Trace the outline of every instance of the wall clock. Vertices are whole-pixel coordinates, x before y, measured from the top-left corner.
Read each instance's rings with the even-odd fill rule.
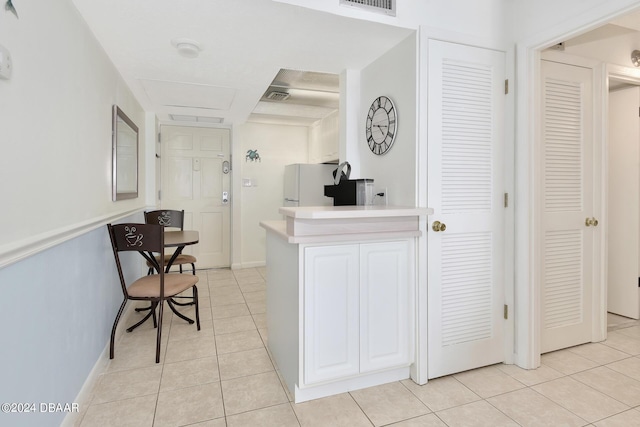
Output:
[[[394,143],[397,131],[397,111],[391,99],[385,96],[380,96],[374,100],[369,109],[366,121],[366,137],[368,146],[373,153],[379,155],[385,154],[391,147]]]

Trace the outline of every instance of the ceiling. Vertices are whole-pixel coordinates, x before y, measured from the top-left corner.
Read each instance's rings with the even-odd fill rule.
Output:
[[[606,24],[577,36],[564,42],[564,47],[569,47],[591,42],[613,38],[632,34],[636,37],[640,37],[640,12],[631,13],[615,19]],[[636,83],[621,79],[615,78],[609,78],[609,90],[613,91],[636,85]]]
[[[345,69],[361,69],[411,34],[413,30],[328,14],[271,0],[193,0],[186,2],[171,0],[72,0],[79,11],[144,109],[155,113],[164,122],[173,120],[232,125],[248,121],[308,125],[337,109],[338,74]],[[181,56],[174,45],[181,38],[191,39],[200,46],[199,56],[193,59]],[[290,98],[279,102],[263,97],[276,90],[288,93]],[[287,75],[283,82],[281,70]]]

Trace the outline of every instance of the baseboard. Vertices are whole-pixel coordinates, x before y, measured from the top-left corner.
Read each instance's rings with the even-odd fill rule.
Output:
[[[72,427],[78,425],[81,418],[85,415],[87,408],[91,401],[93,395],[92,394],[99,379],[106,371],[110,363],[109,354],[110,344],[108,340],[103,350],[85,381],[80,391],[73,402],[78,404],[80,409],[79,412],[68,412],[61,424],[61,427]],[[126,325],[130,323],[132,315],[137,304],[129,302],[119,322],[119,325]],[[115,342],[117,343],[126,330],[124,327],[119,327],[116,332]]]
[[[231,269],[234,270],[253,268],[263,267],[267,265],[265,261],[253,261],[255,262],[236,263],[231,265]]]

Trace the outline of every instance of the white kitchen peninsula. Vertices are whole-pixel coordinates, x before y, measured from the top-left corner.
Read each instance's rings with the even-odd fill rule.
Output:
[[[433,212],[428,208],[377,206],[325,206],[321,207],[289,207],[280,209],[286,220],[260,222],[267,231],[267,311],[268,347],[280,373],[296,402],[304,401],[408,378],[415,359],[416,241],[420,235],[419,218]]]

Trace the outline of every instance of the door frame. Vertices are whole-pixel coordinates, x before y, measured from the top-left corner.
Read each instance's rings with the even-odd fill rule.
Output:
[[[516,69],[519,77],[516,83],[517,98],[515,124],[516,128],[515,171],[517,202],[515,217],[515,290],[517,297],[515,301],[516,321],[516,341],[515,364],[526,369],[534,369],[540,366],[540,311],[541,307],[540,294],[539,247],[535,241],[540,229],[540,216],[537,209],[541,195],[538,183],[541,177],[540,160],[537,156],[540,141],[541,105],[540,61],[542,50],[587,31],[603,25],[616,18],[640,9],[636,3],[631,6],[624,0],[617,0],[608,2],[543,31],[530,38],[516,43]],[[601,316],[600,320],[593,323],[594,341],[606,339],[606,316]],[[594,305],[599,304],[599,310],[606,309],[606,288],[600,285]],[[606,241],[603,237],[606,227],[602,227],[600,231],[602,262],[606,261]],[[606,126],[601,126],[600,135],[606,142]],[[599,267],[603,283],[607,265]],[[606,111],[596,99],[596,108],[600,108],[603,115]],[[602,181],[602,190],[606,191],[606,181]],[[601,211],[606,222],[606,207]],[[602,168],[602,176],[606,178],[606,168]],[[603,68],[601,76],[607,75]]]

